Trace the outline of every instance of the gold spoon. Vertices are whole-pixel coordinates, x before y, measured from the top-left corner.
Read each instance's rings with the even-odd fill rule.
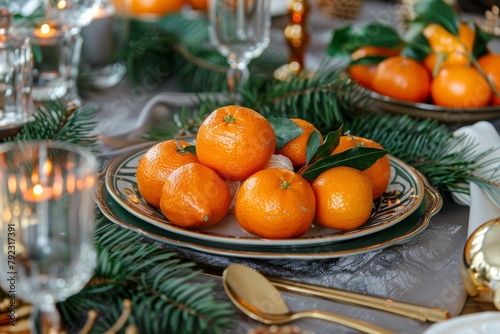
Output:
[[[291,312],[280,293],[271,283],[268,279],[258,272],[248,267],[238,264],[232,264],[225,269],[223,275],[223,286],[229,298],[235,306],[251,318],[266,324],[280,324],[287,323],[302,318],[309,317],[321,319],[329,321],[367,333],[376,334],[395,334],[393,332],[363,321],[336,314],[318,310],[308,310],[296,312]]]

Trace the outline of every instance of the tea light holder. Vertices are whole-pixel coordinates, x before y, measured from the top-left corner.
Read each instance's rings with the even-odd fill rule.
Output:
[[[67,103],[72,102],[78,104],[73,100],[78,100],[78,97],[73,96],[72,87],[75,87],[75,80],[80,60],[82,40],[78,33],[79,31],[52,21],[43,21],[24,27],[24,31],[28,34],[31,40],[34,64],[33,69],[33,85],[32,94],[34,102],[45,102],[51,100],[63,98]]]
[[[121,63],[115,61],[116,50],[121,48],[121,37],[123,34],[122,27],[117,27],[120,23],[117,17],[115,6],[111,3],[103,0],[97,4],[93,19],[89,25],[82,28],[81,33],[83,40],[81,63],[82,70],[91,77],[92,83],[95,87],[103,89],[115,86],[123,77],[126,71],[125,66]]]

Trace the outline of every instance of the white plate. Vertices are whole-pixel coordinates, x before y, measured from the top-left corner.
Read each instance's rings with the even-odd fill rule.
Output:
[[[450,333],[457,334],[489,334],[500,333],[500,312],[482,312],[478,313],[460,316],[430,326],[423,334],[446,334]]]
[[[391,180],[385,194],[377,203],[377,207],[372,216],[365,224],[355,230],[347,231],[334,230],[314,224],[308,232],[299,238],[272,240],[262,238],[244,231],[238,224],[234,215],[229,214],[218,223],[210,227],[202,229],[188,229],[174,225],[157,209],[148,204],[141,196],[138,189],[135,175],[139,161],[148,148],[144,148],[123,155],[115,159],[110,165],[106,173],[105,183],[107,189],[111,195],[122,207],[135,216],[167,231],[192,238],[219,243],[242,245],[253,245],[271,247],[292,247],[317,246],[356,238],[380,231],[396,224],[405,218],[418,208],[423,199],[424,191],[423,183],[415,170],[397,158],[389,156],[391,163]]]

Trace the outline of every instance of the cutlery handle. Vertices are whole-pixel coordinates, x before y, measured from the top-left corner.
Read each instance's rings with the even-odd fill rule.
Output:
[[[355,305],[364,306],[396,314],[422,321],[430,321],[434,322],[443,321],[450,318],[448,311],[443,309],[426,307],[424,306],[400,302],[389,299],[365,295],[357,293],[332,288],[328,288],[299,282],[286,280],[278,278],[270,277],[270,281],[278,288],[301,293],[317,296],[336,301],[349,303]]]
[[[320,319],[328,321],[342,325],[347,327],[352,328],[365,333],[372,334],[396,334],[395,332],[382,328],[370,323],[360,320],[341,315],[318,310],[312,310],[308,311],[304,311],[298,312],[291,316],[296,319],[307,317]]]

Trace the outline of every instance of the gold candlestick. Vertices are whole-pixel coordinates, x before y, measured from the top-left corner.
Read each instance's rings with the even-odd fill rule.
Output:
[[[307,0],[288,0],[288,10],[291,21],[285,28],[284,33],[290,53],[289,62],[278,68],[274,73],[274,77],[278,80],[284,81],[288,79],[290,75],[296,75],[302,72],[305,67],[305,55],[310,36],[307,27],[307,19],[310,9]]]

